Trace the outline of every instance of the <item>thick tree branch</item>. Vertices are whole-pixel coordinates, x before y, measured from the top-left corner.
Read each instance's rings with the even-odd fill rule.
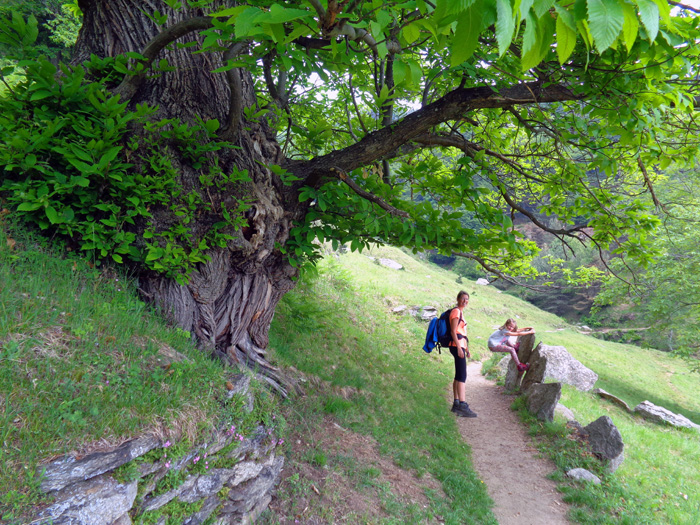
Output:
[[[318,186],[328,176],[331,167],[338,167],[345,171],[350,171],[358,167],[369,164],[388,155],[395,150],[441,123],[462,118],[468,113],[479,109],[492,108],[503,108],[513,105],[524,105],[576,100],[584,98],[566,87],[557,85],[543,87],[538,83],[517,85],[497,91],[490,87],[459,88],[430,104],[385,127],[366,136],[358,142],[348,147],[311,160],[288,164],[295,174],[302,179],[300,185]]]
[[[239,129],[242,116],[243,105],[242,102],[243,92],[241,77],[236,67],[225,72],[227,77],[230,90],[229,103],[229,109],[226,126],[221,129],[220,138],[231,141],[236,137]],[[224,54],[223,59],[225,64],[232,60],[243,52],[246,46],[246,42],[237,42],[228,48]]]
[[[213,24],[211,17],[196,17],[178,23],[166,29],[154,37],[146,46],[142,54],[145,60],[143,61],[144,69],[137,74],[132,76],[126,76],[120,85],[116,88],[115,93],[121,95],[122,101],[130,100],[134,95],[143,81],[154,60],[165,47],[183,36],[195,31],[199,31],[212,28]]]

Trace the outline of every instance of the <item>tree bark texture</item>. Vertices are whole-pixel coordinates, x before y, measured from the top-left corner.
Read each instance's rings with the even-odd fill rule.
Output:
[[[238,184],[231,191],[214,193],[212,189],[203,187],[199,180],[201,172],[171,151],[162,151],[172,159],[179,174],[178,185],[188,191],[197,191],[212,203],[212,209],[217,210],[223,205],[232,210],[243,197],[253,204],[245,213],[248,225],[237,231],[226,231],[235,238],[225,247],[209,250],[210,261],[198,267],[187,285],[181,285],[171,279],[155,274],[141,275],[141,290],[177,325],[195,335],[201,347],[210,351],[226,362],[248,364],[285,395],[288,387],[279,372],[264,359],[269,329],[276,305],[284,294],[292,288],[296,271],[276,247],[286,242],[293,220],[303,216],[303,209],[291,192],[267,166],[284,162],[273,131],[262,121],[249,122],[239,115],[242,122],[231,142],[237,147],[211,152],[225,173],[247,168],[251,181]],[[166,58],[173,71],[147,75],[130,100],[130,108],[141,102],[158,108],[153,118],[158,120],[176,118],[183,122],[195,123],[197,118],[227,123],[231,92],[226,74],[210,72],[222,64],[221,53],[194,53],[192,48],[179,49],[171,45],[162,51],[156,59]],[[204,15],[197,9],[170,10],[163,2],[126,0],[80,0],[84,20],[77,44],[76,62],[81,62],[93,54],[102,57],[113,56],[130,51],[140,53],[163,29],[143,13],[158,10],[169,15],[167,26],[195,17]],[[236,69],[237,85],[240,92],[238,109],[257,105],[252,77],[246,70]],[[164,228],[177,219],[167,208],[152,211],[155,228],[161,223]],[[203,215],[193,228],[193,234],[200,234],[220,218]],[[195,31],[178,39],[181,43],[200,38]]]

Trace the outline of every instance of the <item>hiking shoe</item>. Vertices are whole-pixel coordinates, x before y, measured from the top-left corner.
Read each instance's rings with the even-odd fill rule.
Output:
[[[459,416],[464,417],[474,418],[478,415],[470,409],[468,404],[465,402],[460,402],[458,409],[454,412]]]
[[[520,372],[529,370],[530,366],[529,364],[520,363],[517,367],[518,371],[520,371]]]

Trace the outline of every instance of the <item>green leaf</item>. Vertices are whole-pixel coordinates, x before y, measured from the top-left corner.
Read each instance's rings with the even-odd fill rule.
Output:
[[[235,19],[241,12],[248,8],[248,6],[238,6],[236,7],[228,8],[217,12],[212,15],[214,17],[231,17]]]
[[[241,12],[237,17],[235,21],[235,34],[237,38],[243,38],[253,33],[253,31],[256,27],[255,23],[259,15],[261,15],[262,11],[256,7],[249,7]]]
[[[588,0],[588,17],[589,25],[594,42],[599,52],[603,52],[613,44],[622,30],[624,19],[624,13],[621,5],[618,0]]]
[[[497,7],[496,35],[499,51],[499,56],[503,56],[509,47],[511,43],[515,26],[510,0],[497,0]]]
[[[24,202],[18,205],[17,210],[20,211],[34,211],[40,208],[41,208],[41,203],[37,202]]]
[[[572,12],[561,6],[555,4],[555,8],[559,18],[561,18],[561,22],[567,25],[571,30],[576,31],[576,23],[574,15]]]
[[[659,9],[656,3],[650,0],[637,0],[637,4],[639,8],[639,14],[642,22],[648,34],[651,43],[655,40],[659,30]]]
[[[639,23],[636,12],[633,6],[627,3],[623,3],[622,5],[624,16],[624,22],[622,31],[623,33],[623,39],[628,53],[632,48],[638,35]]]
[[[669,3],[665,0],[653,0],[659,9],[660,17],[669,28],[672,28],[674,24],[670,16],[670,7]]]
[[[409,84],[410,82],[410,70],[406,64],[402,61],[398,59],[394,61],[393,66],[394,81],[396,85],[401,84],[406,78],[408,73],[409,77]]]
[[[418,25],[414,23],[405,26],[402,30],[402,34],[407,43],[411,44],[417,40],[420,36],[420,29]]]
[[[529,13],[531,8],[532,8],[534,1],[535,0],[522,0],[520,3],[520,9],[519,7],[520,15],[520,20],[518,21],[522,22],[526,18]]]
[[[477,0],[465,11],[461,13],[458,19],[454,38],[451,47],[451,66],[454,67],[468,60],[473,54],[476,49],[478,42],[478,38],[481,30],[483,6],[483,0]]]
[[[539,19],[546,13],[550,10],[554,3],[554,0],[535,0],[533,6],[536,15]]]
[[[302,18],[310,17],[311,13],[309,11],[297,9],[285,8],[276,3],[273,3],[268,14],[261,16],[259,21],[266,23],[275,24],[285,23]]]
[[[575,48],[577,36],[576,32],[570,28],[561,16],[558,16],[556,22],[557,45],[556,49],[559,63],[563,65],[570,56]]]
[[[538,37],[537,32],[537,21],[533,13],[528,13],[525,28],[523,35],[523,47],[522,52],[523,56],[527,55],[535,46]]]
[[[63,217],[59,216],[58,212],[51,206],[46,206],[45,211],[47,217],[51,223],[51,224],[55,224],[62,223],[63,221]]]

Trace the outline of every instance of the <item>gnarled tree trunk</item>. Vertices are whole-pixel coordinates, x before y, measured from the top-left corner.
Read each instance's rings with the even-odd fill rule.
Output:
[[[175,150],[162,152],[171,158],[179,173],[178,185],[188,190],[200,192],[217,210],[223,205],[233,209],[240,198],[248,199],[252,206],[246,213],[247,227],[226,232],[234,237],[225,248],[216,248],[209,251],[210,261],[199,266],[186,286],[154,273],[140,275],[141,287],[149,299],[159,306],[174,323],[195,335],[201,346],[229,363],[246,363],[283,394],[289,389],[280,373],[264,359],[269,328],[276,306],[282,295],[291,289],[296,272],[276,246],[285,244],[293,220],[303,216],[303,208],[293,194],[267,166],[283,164],[283,159],[273,131],[264,121],[242,121],[231,137],[235,149],[226,148],[212,153],[226,174],[235,168],[248,171],[251,180],[236,186],[233,194],[214,194],[199,183],[200,171],[182,158],[175,158]],[[243,119],[241,108],[257,105],[252,75],[244,69],[235,69],[232,74],[238,90],[237,104],[230,104],[231,83],[225,74],[210,72],[222,64],[221,53],[193,54],[193,48],[178,49],[171,45],[159,53],[158,58],[166,58],[174,70],[145,78],[130,98],[130,108],[141,102],[158,108],[155,119],[176,118],[183,122],[194,123],[198,119],[216,119],[223,123],[229,121],[229,111],[238,112],[233,119]],[[76,62],[81,62],[93,54],[104,57],[130,52],[140,53],[164,30],[142,12],[157,9],[169,16],[166,26],[171,26],[182,20],[201,17],[202,13],[195,9],[173,11],[160,1],[154,9],[153,3],[130,0],[81,0],[80,5],[84,15],[84,22],[77,44]],[[166,208],[152,211],[155,228],[178,219]],[[192,230],[196,234],[211,226],[216,219],[204,217]],[[196,32],[190,32],[177,41],[184,42],[199,38]]]

